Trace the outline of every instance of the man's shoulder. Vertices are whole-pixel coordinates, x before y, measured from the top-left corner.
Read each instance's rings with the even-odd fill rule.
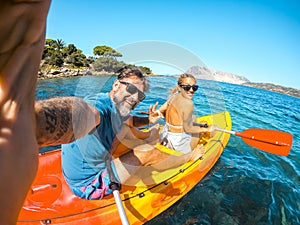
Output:
[[[107,102],[111,101],[108,93],[96,93],[98,94],[93,94],[85,96],[84,99],[86,102],[94,106],[98,103],[96,102]]]
[[[90,94],[85,96],[84,99],[86,100],[95,99],[104,98],[102,99],[108,98],[109,98],[109,97],[108,93],[104,93],[100,92],[101,93]]]

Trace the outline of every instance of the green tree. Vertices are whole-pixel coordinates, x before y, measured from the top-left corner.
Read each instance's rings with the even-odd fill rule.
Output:
[[[113,57],[122,57],[122,54],[113,49],[109,54]]]
[[[152,74],[152,70],[150,68],[143,66],[139,66],[138,68],[144,73],[148,75]]]
[[[83,52],[80,51],[76,51],[78,52],[75,52],[70,55],[69,55],[67,59],[68,59],[67,63],[68,63],[75,66],[76,67],[88,66],[88,62],[85,55],[81,53]]]
[[[64,56],[67,56],[72,54],[78,51],[78,50],[74,44],[70,44],[68,45],[63,48],[62,47],[62,52]]]
[[[102,71],[115,73],[116,72],[122,68],[126,66],[127,65],[123,62],[122,61],[120,62],[114,58],[110,57],[101,57],[97,59],[96,59],[94,63],[93,64],[95,70],[98,71]]]
[[[93,51],[94,55],[102,57],[122,57],[122,54],[118,52],[114,49],[108,46],[102,45],[104,46],[98,46],[94,47]]]
[[[46,39],[45,42],[44,50],[42,58],[45,62],[45,63],[53,66],[62,67],[65,63],[70,65],[76,67],[88,66],[91,61],[87,59],[80,49],[76,48],[75,44],[70,44],[66,46],[65,47],[65,42],[61,39],[54,40],[52,39]]]
[[[51,53],[52,54],[48,56],[45,60],[47,64],[59,67],[62,67],[64,63],[64,60],[62,54],[59,52],[55,51]]]
[[[88,66],[88,61],[86,57],[82,52],[82,50],[75,48],[77,47],[73,44],[70,44],[66,46],[62,49],[62,51],[65,61],[65,63],[70,64],[76,67]]]
[[[63,55],[61,51],[61,50],[64,46],[64,44],[63,40],[60,39],[56,40],[50,39],[46,39],[43,53],[42,58],[47,64],[60,67],[63,65],[64,61]]]
[[[61,51],[65,45],[65,43],[62,39],[58,39],[54,41],[54,47],[56,51],[61,52]]]
[[[42,57],[42,59],[44,59],[48,57],[52,57],[51,56],[54,52],[55,51],[54,48],[54,40],[52,39],[46,39],[45,42],[44,49]]]
[[[116,59],[118,57],[122,57],[122,54],[110,47],[105,45],[101,46],[96,46],[93,50],[94,55],[100,58],[92,57],[87,57],[81,52],[83,51],[79,49],[73,44],[69,44],[65,47],[65,42],[61,39],[54,40],[52,39],[46,39],[42,58],[45,64],[53,66],[61,67],[65,64],[77,67],[89,66],[89,64],[93,64],[95,70],[98,71],[112,72],[114,73],[121,69],[125,67],[129,68],[131,67],[135,67],[135,65],[130,65]],[[143,73],[150,74],[153,72],[147,67],[145,67],[139,66]]]
[[[95,62],[95,57],[89,56],[88,56],[87,60],[88,64],[91,64]]]

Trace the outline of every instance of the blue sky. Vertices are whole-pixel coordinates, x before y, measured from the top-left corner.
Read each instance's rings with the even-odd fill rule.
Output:
[[[190,52],[198,57],[208,68],[229,72],[246,77],[252,82],[266,82],[300,89],[300,3],[296,0],[199,0],[171,1],[167,0],[135,1],[113,1],[90,0],[86,1],[75,0],[71,1],[52,0],[47,22],[47,38],[61,39],[67,44],[73,44],[87,55],[92,55],[94,47],[98,45],[107,45],[118,50],[132,43],[148,41],[159,41],[168,43]],[[162,62],[158,63],[141,62],[141,65],[149,66],[156,74],[171,74],[179,71],[175,68]],[[169,54],[178,59],[183,56],[177,51],[175,55]],[[143,55],[146,50],[142,48],[137,54]],[[155,49],[157,55],[161,54],[160,49]]]

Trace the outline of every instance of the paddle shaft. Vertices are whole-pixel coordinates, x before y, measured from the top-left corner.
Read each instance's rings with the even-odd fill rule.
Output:
[[[129,223],[126,213],[122,204],[122,199],[121,201],[119,190],[113,190],[113,193],[114,197],[118,210],[119,215],[122,223],[122,225],[129,225]]]
[[[117,179],[112,168],[111,163],[111,156],[109,153],[106,160],[106,165],[110,180],[110,186],[109,184],[110,189],[112,189],[115,202],[117,206],[118,211],[122,225],[129,225],[128,219],[124,208],[122,202],[119,191],[121,189],[121,185],[119,181]]]

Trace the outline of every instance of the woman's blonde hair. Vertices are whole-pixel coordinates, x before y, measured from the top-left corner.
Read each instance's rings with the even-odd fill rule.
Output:
[[[184,73],[180,75],[178,79],[177,84],[175,87],[170,90],[170,94],[172,95],[180,91],[179,85],[180,87],[181,83],[182,85],[183,79],[188,78],[192,78],[195,82],[196,80],[196,79],[193,75],[186,73]]]

